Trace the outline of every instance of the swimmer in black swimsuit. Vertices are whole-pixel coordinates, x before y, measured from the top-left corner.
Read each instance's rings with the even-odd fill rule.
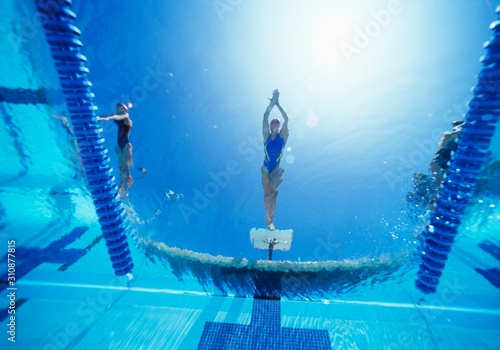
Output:
[[[446,131],[443,135],[440,141],[439,145],[439,149],[436,153],[435,157],[432,161],[430,165],[430,171],[434,178],[435,184],[438,188],[440,186],[444,178],[444,176],[449,169],[449,163],[452,157],[453,152],[456,150],[457,146],[458,139],[461,133],[461,129],[464,124],[464,121],[458,120],[459,121],[452,121],[453,131]]]
[[[263,120],[263,137],[265,157],[264,162],[261,168],[262,178],[262,183],[264,191],[264,206],[266,211],[266,215],[265,219],[268,225],[268,230],[275,230],[274,221],[276,208],[276,204],[278,192],[278,187],[281,183],[284,169],[280,167],[280,161],[282,157],[289,134],[288,125],[288,117],[286,113],[279,103],[279,92],[276,88],[273,93],[270,103],[265,112]],[[275,105],[281,112],[284,122],[280,130],[280,123],[279,119],[274,119],[269,123],[268,118],[270,113]]]
[[[98,120],[103,121],[114,120],[118,128],[117,146],[114,148],[118,156],[121,180],[119,187],[119,192],[121,196],[126,198],[128,195],[128,189],[133,185],[133,180],[130,172],[130,168],[133,164],[132,157],[132,145],[129,140],[130,130],[133,124],[133,123],[128,114],[128,107],[123,103],[117,103],[116,108],[116,114],[99,117]]]

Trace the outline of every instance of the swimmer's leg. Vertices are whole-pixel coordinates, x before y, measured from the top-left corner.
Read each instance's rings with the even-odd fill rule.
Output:
[[[278,187],[274,183],[272,174],[276,169],[269,173],[267,169],[263,165],[261,169],[262,175],[262,183],[264,190],[264,205],[266,212],[265,219],[268,225],[268,229],[271,230],[275,229],[274,223],[276,207],[277,192],[276,188]]]
[[[126,186],[126,191],[131,187],[133,183],[133,179],[130,172],[130,168],[133,166],[132,153],[133,148],[131,143],[127,143],[125,146],[122,156],[122,165],[123,169],[122,172],[124,173]]]

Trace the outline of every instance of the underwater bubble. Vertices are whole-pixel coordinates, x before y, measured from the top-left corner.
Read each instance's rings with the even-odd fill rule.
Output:
[[[309,128],[313,128],[317,126],[319,123],[319,118],[314,112],[310,112],[307,119],[307,125]]]

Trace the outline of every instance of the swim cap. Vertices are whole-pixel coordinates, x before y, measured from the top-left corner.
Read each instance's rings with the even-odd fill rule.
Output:
[[[117,107],[121,106],[127,114],[128,112],[128,108],[124,103],[120,102],[116,104],[116,108]]]

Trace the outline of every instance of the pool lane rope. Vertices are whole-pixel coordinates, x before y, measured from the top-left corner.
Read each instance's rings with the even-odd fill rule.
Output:
[[[90,89],[92,85],[87,79],[89,70],[85,67],[86,57],[80,53],[82,43],[79,38],[82,32],[73,24],[77,16],[70,10],[71,0],[36,0],[36,4],[56,68],[67,106],[86,176],[88,187],[92,195],[94,203],[115,275],[120,276],[131,274],[133,265],[127,240],[124,211],[119,198],[116,184],[109,162],[108,152],[104,145],[104,139],[101,135],[102,130],[98,125],[96,114],[97,107],[93,105],[92,100],[94,96]]]
[[[474,96],[470,102],[469,107],[458,143],[457,148],[452,157],[449,170],[441,187],[434,211],[431,216],[429,224],[423,231],[424,243],[417,278],[415,282],[416,288],[427,294],[435,293],[440,278],[469,200],[473,195],[477,182],[477,178],[487,154],[500,114],[500,21],[496,20],[489,26],[493,33],[493,37],[483,45],[487,52],[480,60],[483,67],[477,78],[477,84],[473,90]],[[496,10],[497,16],[500,12],[500,5]]]

